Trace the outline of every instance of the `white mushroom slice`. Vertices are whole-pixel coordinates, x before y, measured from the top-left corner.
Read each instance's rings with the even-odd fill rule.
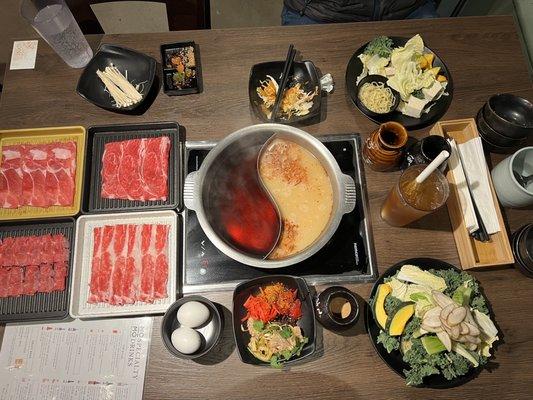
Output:
[[[475,321],[472,315],[470,310],[467,307],[467,314],[465,318],[465,322],[467,322],[471,324],[474,323],[475,325]]]
[[[472,336],[478,336],[480,335],[480,331],[477,326],[476,326],[473,324],[466,322],[468,323],[465,323],[469,329],[469,333],[468,334]]]
[[[450,336],[455,340],[456,340],[459,338],[461,329],[459,325],[454,325],[456,326],[451,327],[451,332]]]
[[[469,343],[477,344],[481,343],[481,340],[477,337],[472,336],[468,335],[464,335],[466,336],[463,336],[464,340]]]
[[[432,290],[431,294],[435,301],[439,306],[443,308],[450,304],[455,304],[453,300],[447,296],[440,292],[435,290]]]
[[[421,329],[426,330],[424,331],[436,333],[443,331],[443,330],[442,326],[436,327],[435,328],[428,326],[423,323],[421,325]]]
[[[448,323],[448,318],[452,311],[454,311],[455,307],[457,307],[453,304],[449,304],[443,308],[440,314],[440,317],[442,320],[447,322],[450,327],[449,321]]]
[[[457,307],[451,312],[447,318],[447,323],[451,326],[457,325],[461,323],[465,318],[467,314],[466,308],[462,307]]]
[[[451,327],[448,326],[444,324],[442,326],[443,330],[449,334],[450,336],[452,332]]]
[[[437,336],[441,341],[448,351],[451,351],[452,347],[452,343],[449,335],[445,332],[439,332],[438,331]]]
[[[468,350],[473,351],[475,351],[477,349],[477,345],[472,343],[468,343],[466,346]]]
[[[463,335],[468,335],[470,331],[470,330],[467,323],[465,322],[461,322],[460,327],[461,327],[461,331],[460,334]]]
[[[440,327],[441,325],[441,321],[438,315],[433,314],[428,316],[427,313],[422,320],[424,325],[434,328]]]
[[[434,315],[439,316],[442,310],[442,308],[438,306],[436,306],[425,312],[427,313],[424,314],[424,318],[432,317]]]

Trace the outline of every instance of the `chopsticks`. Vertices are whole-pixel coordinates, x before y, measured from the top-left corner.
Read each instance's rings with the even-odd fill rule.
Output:
[[[270,121],[274,121],[279,109],[280,104],[283,97],[283,94],[285,90],[285,86],[287,85],[289,73],[292,67],[293,62],[296,54],[293,43],[289,47],[286,58],[282,74],[281,80],[274,105],[270,117]]]

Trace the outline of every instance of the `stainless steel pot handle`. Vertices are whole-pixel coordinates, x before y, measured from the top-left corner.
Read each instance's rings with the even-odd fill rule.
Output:
[[[196,210],[196,196],[195,194],[196,178],[198,171],[195,171],[188,174],[185,180],[184,185],[183,198],[185,207],[190,210]]]
[[[342,173],[341,177],[344,188],[344,195],[343,214],[349,213],[354,210],[356,203],[356,190],[355,183],[352,177]]]

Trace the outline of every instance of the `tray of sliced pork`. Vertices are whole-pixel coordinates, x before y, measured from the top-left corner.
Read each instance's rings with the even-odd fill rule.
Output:
[[[72,254],[74,230],[74,219],[68,218],[55,222],[43,224],[20,223],[15,226],[0,226],[0,323],[36,320],[60,320],[66,318],[69,314],[69,292],[71,277]]]
[[[113,316],[163,313],[176,300],[177,266],[180,250],[175,244],[180,242],[178,238],[178,215],[172,210],[80,216],[77,221],[71,295],[70,315],[75,318],[89,318]]]
[[[87,180],[84,197],[83,212],[88,213],[121,212],[140,210],[177,209],[181,206],[180,198],[182,182],[181,162],[183,150],[183,137],[180,133],[178,124],[173,122],[161,123],[118,125],[92,127],[88,129],[88,145],[87,170],[90,175]]]
[[[75,216],[80,210],[82,194],[85,153],[86,135],[85,129],[80,126],[65,127],[35,128],[28,129],[0,131],[0,220],[15,220],[54,217]]]

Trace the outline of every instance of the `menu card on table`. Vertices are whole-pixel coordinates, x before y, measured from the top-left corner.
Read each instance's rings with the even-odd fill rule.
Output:
[[[145,371],[152,329],[152,317],[84,321],[76,320],[72,322],[28,325],[10,325],[6,327],[0,353],[0,399],[7,400],[50,400],[54,399],[71,400],[84,399],[133,400],[142,398]]]

